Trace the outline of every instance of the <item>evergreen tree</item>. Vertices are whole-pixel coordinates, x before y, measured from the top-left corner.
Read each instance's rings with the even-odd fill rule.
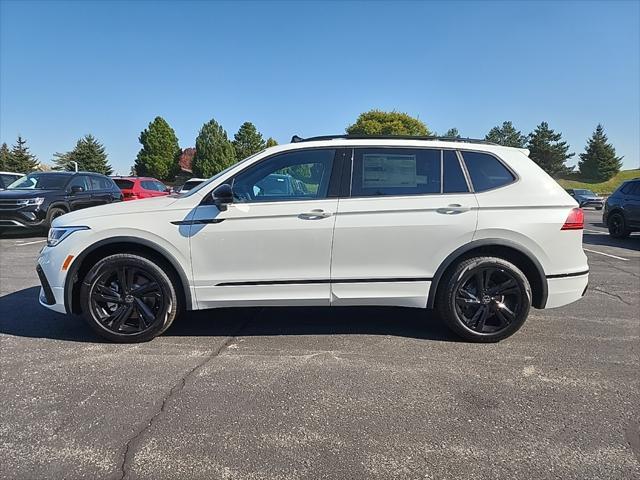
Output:
[[[608,180],[618,173],[622,166],[622,157],[617,157],[615,149],[609,142],[602,125],[598,124],[596,129],[592,135],[588,140],[584,153],[580,154],[579,170],[582,175],[588,179],[604,181]]]
[[[135,169],[139,176],[149,176],[164,180],[170,180],[174,178],[177,168],[177,160],[180,153],[180,149],[177,138],[174,131],[166,121],[161,117],[157,116],[153,121],[149,123],[148,128],[142,131],[139,137],[139,141],[143,146],[137,155],[135,163]]]
[[[278,145],[278,142],[274,139],[271,137],[269,137],[266,142],[266,148],[269,148]]]
[[[430,135],[430,131],[424,123],[418,119],[412,117],[405,113],[393,111],[389,113],[376,109],[360,114],[356,122],[346,128],[346,133],[350,135],[375,136],[386,135],[391,136],[395,135],[416,136],[426,136]]]
[[[550,129],[547,122],[542,122],[536,128],[534,132],[530,135],[527,147],[530,151],[530,158],[534,161],[544,170],[550,175],[554,176],[559,174],[568,173],[573,169],[567,166],[566,162],[569,158],[573,157],[575,153],[568,153],[570,147],[566,141],[562,141],[562,134]]]
[[[454,128],[449,129],[445,134],[444,137],[453,138],[460,138],[461,136],[459,133],[458,129],[454,127]]]
[[[8,156],[9,161],[7,165],[8,170],[14,172],[27,174],[37,169],[38,167],[38,162],[35,156],[29,152],[29,149],[26,145],[26,141],[20,136],[18,136],[17,142],[12,148],[9,157]]]
[[[205,178],[213,176],[236,162],[235,151],[233,146],[228,139],[226,131],[213,119],[203,125],[196,139],[196,151],[192,165],[192,169],[195,176]]]
[[[234,147],[236,158],[239,160],[246,158],[264,149],[266,144],[261,134],[251,122],[244,122],[235,135],[232,143]]]
[[[512,147],[524,148],[527,141],[527,136],[523,135],[521,131],[516,130],[511,121],[505,121],[501,126],[497,126],[491,129],[484,139],[486,140],[500,145]]]
[[[10,151],[6,143],[3,143],[1,147],[0,148],[0,169],[1,171],[5,171],[9,169],[10,159]]]
[[[59,170],[74,171],[76,166],[71,162],[77,162],[78,171],[94,172],[106,175],[110,175],[113,171],[107,160],[107,155],[104,147],[92,134],[88,134],[77,141],[76,145],[73,150],[65,153],[58,153],[54,154],[54,158],[55,168]]]

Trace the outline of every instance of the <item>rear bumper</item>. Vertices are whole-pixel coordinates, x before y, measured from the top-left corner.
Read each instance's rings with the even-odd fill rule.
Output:
[[[581,275],[557,277],[547,279],[548,293],[546,304],[544,308],[554,308],[563,306],[575,302],[584,296],[587,289],[589,278],[589,273],[587,272]]]

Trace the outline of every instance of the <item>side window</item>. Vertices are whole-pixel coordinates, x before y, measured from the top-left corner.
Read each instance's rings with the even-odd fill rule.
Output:
[[[141,187],[146,190],[150,190],[154,191],[156,190],[155,183],[152,181],[141,181]]]
[[[355,149],[351,190],[351,196],[396,196],[440,193],[441,161],[441,151],[432,149],[369,148],[367,149]]]
[[[632,183],[632,189],[630,193],[631,195],[636,196],[640,196],[640,182],[636,181],[630,183]]]
[[[95,176],[91,176],[90,179],[91,185],[91,189],[94,190],[109,190],[112,188],[108,179],[100,177]]]
[[[83,191],[91,191],[90,184],[88,177],[83,175],[78,175],[73,177],[73,178],[67,187],[70,191],[73,186],[78,186],[82,187]]]
[[[475,191],[480,192],[506,185],[514,181],[514,177],[511,173],[498,159],[491,155],[486,153],[466,151],[462,153],[464,161],[468,171]]]
[[[627,182],[627,183],[623,185],[620,189],[620,192],[627,195],[632,193],[633,189],[633,182]]]
[[[314,149],[308,150],[294,151],[275,156],[267,159],[238,174],[233,180],[232,184],[234,201],[241,203],[279,201],[288,201],[326,198],[335,153],[334,149]]]
[[[457,156],[454,151],[446,150],[443,153],[443,193],[465,193],[469,191],[468,186]]]
[[[167,190],[167,186],[160,182],[153,182],[155,183],[155,187],[158,192],[164,192]]]

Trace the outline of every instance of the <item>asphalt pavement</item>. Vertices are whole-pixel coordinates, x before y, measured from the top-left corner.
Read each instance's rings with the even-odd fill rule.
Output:
[[[170,478],[249,479],[441,479],[445,478],[640,479],[640,235],[623,240],[611,240],[600,223],[600,212],[588,211],[584,247],[591,263],[590,289],[583,300],[560,309],[533,311],[524,327],[510,339],[489,346],[462,342],[448,332],[435,315],[417,310],[393,308],[299,308],[229,309],[192,313],[177,321],[163,336],[142,345],[119,345],[103,342],[78,317],[58,315],[39,306],[35,258],[44,238],[0,238],[0,479],[159,479]]]

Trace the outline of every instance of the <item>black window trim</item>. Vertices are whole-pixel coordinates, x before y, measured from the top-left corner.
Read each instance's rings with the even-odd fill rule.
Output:
[[[492,152],[482,150],[462,149],[457,149],[463,164],[465,172],[469,175],[468,180],[471,187],[471,191],[476,194],[480,194],[488,192],[514,184],[520,181],[519,175],[508,165],[498,156]],[[474,186],[469,172],[466,167],[466,163],[464,160],[464,152],[486,154],[495,158],[513,177],[512,181],[495,187],[477,192],[476,191]]]

